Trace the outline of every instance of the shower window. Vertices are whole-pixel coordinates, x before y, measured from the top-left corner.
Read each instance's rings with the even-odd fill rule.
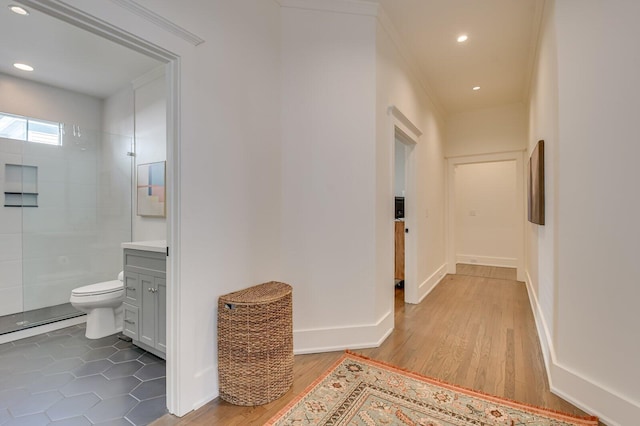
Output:
[[[38,143],[53,145],[61,145],[60,131],[61,127],[60,123],[38,120],[27,117],[13,115],[4,113],[0,113],[0,137]]]

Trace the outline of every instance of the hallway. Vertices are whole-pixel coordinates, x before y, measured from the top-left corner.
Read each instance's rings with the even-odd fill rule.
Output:
[[[509,279],[494,278],[507,275],[511,272],[505,268],[464,265],[458,269],[465,274],[449,275],[418,305],[404,304],[402,291],[396,289],[395,330],[379,348],[354,351],[369,357],[451,383],[530,404],[574,414],[584,414],[578,409],[550,392],[527,293],[524,283]],[[267,405],[258,407],[237,407],[217,399],[181,419],[166,415],[154,425],[195,424],[261,425],[302,391],[341,356],[342,352],[320,354],[295,356],[293,387],[284,397]]]

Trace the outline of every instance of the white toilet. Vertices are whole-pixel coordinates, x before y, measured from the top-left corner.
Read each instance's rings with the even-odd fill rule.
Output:
[[[86,337],[90,339],[98,339],[122,331],[123,325],[123,303],[125,295],[122,273],[120,273],[117,280],[102,282],[81,287],[72,290],[70,302],[75,308],[83,312],[87,313],[86,332]]]

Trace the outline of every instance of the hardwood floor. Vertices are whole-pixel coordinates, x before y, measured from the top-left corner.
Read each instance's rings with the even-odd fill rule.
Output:
[[[585,414],[564,400],[550,393],[533,317],[524,283],[509,279],[487,277],[493,273],[485,267],[472,266],[464,269],[465,274],[449,275],[418,305],[403,304],[403,290],[396,289],[395,330],[379,348],[353,351],[358,353],[461,386],[535,405],[574,414]],[[341,356],[342,352],[295,356],[293,388],[278,400],[260,407],[238,407],[217,399],[198,410],[180,419],[167,415],[155,422],[156,426],[179,424],[261,425],[310,384]],[[503,276],[508,271],[493,271],[494,276]]]

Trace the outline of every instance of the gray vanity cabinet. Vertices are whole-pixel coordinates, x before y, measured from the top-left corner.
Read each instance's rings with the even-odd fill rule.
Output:
[[[127,336],[131,337],[134,344],[158,356],[165,358],[166,350],[166,254],[151,251],[124,249],[124,277],[125,285],[124,320],[123,333]]]

